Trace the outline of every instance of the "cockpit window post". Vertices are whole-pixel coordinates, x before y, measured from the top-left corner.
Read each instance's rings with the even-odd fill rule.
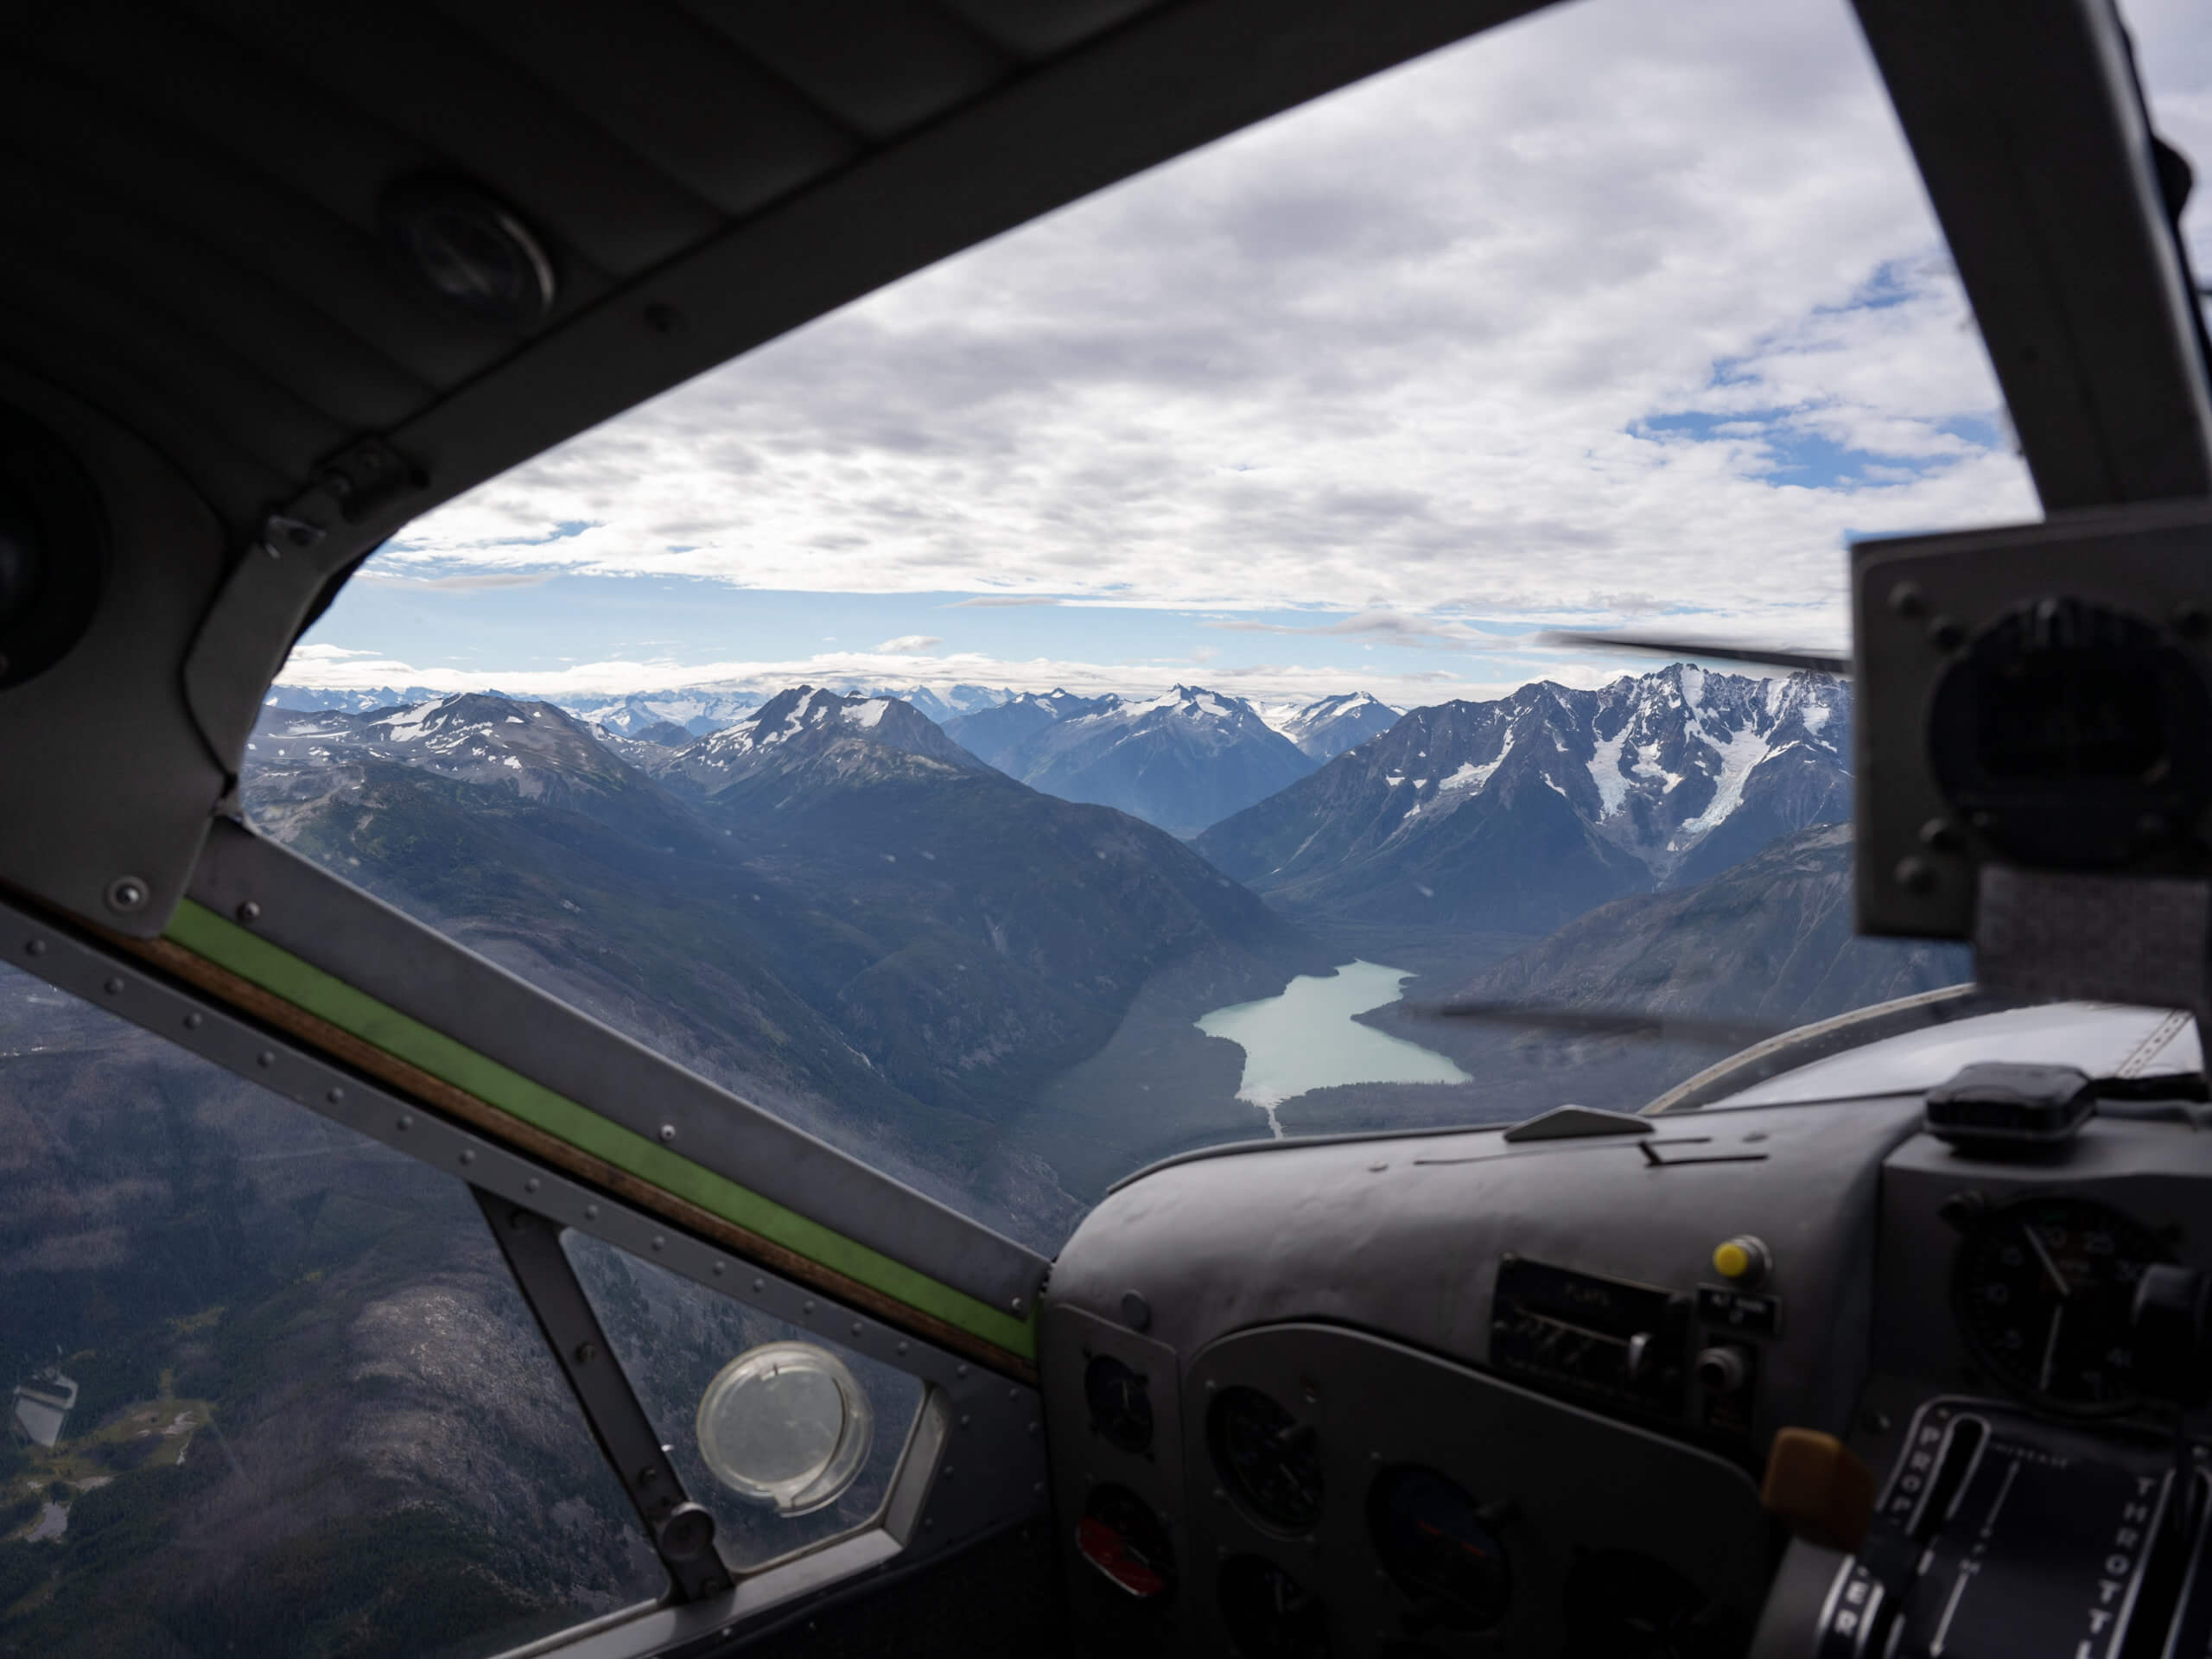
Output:
[[[474,1187],[471,1188],[493,1236],[601,1447],[636,1508],[680,1600],[690,1601],[728,1592],[732,1584],[715,1547],[713,1516],[688,1496],[678,1472],[615,1359],[588,1300],[560,1244],[558,1224],[532,1211]]]

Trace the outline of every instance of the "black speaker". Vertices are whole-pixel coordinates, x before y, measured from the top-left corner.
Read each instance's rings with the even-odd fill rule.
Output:
[[[70,453],[35,422],[0,405],[0,691],[22,683],[58,663],[85,633],[98,607],[107,574],[109,540],[100,496],[90,476]]]

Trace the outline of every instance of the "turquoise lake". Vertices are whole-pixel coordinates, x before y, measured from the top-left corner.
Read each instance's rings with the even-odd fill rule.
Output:
[[[1467,1083],[1473,1079],[1449,1058],[1404,1039],[1357,1023],[1354,1015],[1397,1001],[1412,972],[1357,959],[1325,976],[1300,976],[1275,996],[1213,1010],[1195,1022],[1201,1032],[1234,1042],[1244,1050],[1245,1061],[1237,1097],[1263,1110],[1274,1135],[1283,1133],[1274,1111],[1282,1102],[1312,1089],[1359,1083]]]

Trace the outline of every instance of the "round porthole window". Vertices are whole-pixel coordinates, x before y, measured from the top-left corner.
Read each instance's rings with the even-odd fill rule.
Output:
[[[873,1440],[873,1413],[865,1392],[848,1367],[834,1355],[811,1344],[785,1340],[753,1348],[725,1365],[704,1390],[697,1413],[696,1433],[702,1459],[715,1478],[741,1497],[794,1516],[830,1504],[854,1482],[866,1460]]]

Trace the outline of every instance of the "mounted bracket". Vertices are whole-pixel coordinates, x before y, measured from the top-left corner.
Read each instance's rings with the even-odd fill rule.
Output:
[[[713,1516],[690,1499],[677,1470],[621,1370],[559,1240],[559,1226],[532,1211],[474,1187],[472,1192],[603,1452],[643,1521],[681,1601],[726,1593],[733,1586],[715,1545]]]

